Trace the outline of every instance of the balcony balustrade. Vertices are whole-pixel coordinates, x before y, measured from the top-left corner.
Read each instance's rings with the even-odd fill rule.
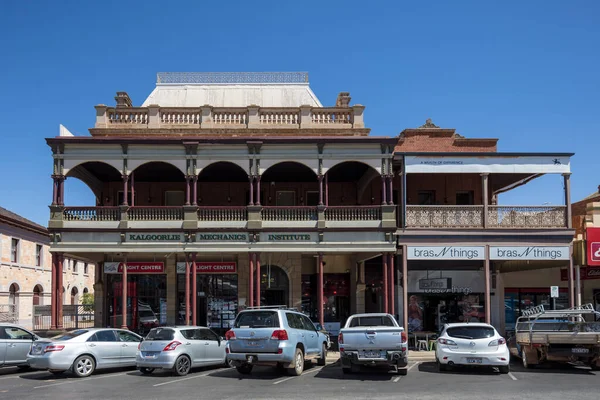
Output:
[[[202,207],[198,209],[198,217],[199,221],[243,221],[247,220],[247,207],[244,206],[240,207]]]
[[[130,207],[127,212],[128,219],[132,221],[175,221],[184,219],[184,211],[182,207],[171,207],[167,206],[163,207],[145,207],[137,206],[135,207]]]
[[[119,221],[121,216],[119,207],[65,207],[63,211],[63,219],[66,221]]]
[[[382,218],[380,206],[337,206],[333,207],[327,207],[324,212],[326,221],[368,221],[379,220]]]
[[[261,210],[261,219],[264,221],[318,221],[318,214],[317,207],[263,207]]]
[[[511,229],[520,228],[528,228],[532,229],[539,228],[566,228],[566,206],[489,206],[488,211],[488,226],[491,228],[507,228]]]
[[[430,206],[426,205],[412,206],[406,206],[406,223],[407,227],[416,228],[483,228],[483,216],[484,206]]]

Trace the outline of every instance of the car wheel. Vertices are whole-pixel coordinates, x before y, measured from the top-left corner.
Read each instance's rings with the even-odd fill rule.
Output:
[[[510,368],[507,364],[507,366],[501,366],[498,368],[500,373],[503,374],[508,374],[510,372]]]
[[[251,372],[253,368],[253,366],[248,364],[243,364],[243,365],[236,367],[238,373],[245,375],[249,375]]]
[[[320,366],[324,366],[326,365],[327,351],[327,347],[325,343],[323,344],[322,345],[322,350],[321,355],[322,357],[318,359],[317,364]]]
[[[304,356],[302,351],[300,348],[296,348],[294,359],[294,367],[289,369],[288,370],[289,373],[294,376],[300,376],[302,373],[304,369]]]
[[[142,374],[147,375],[152,374],[154,370],[154,368],[142,367],[139,368],[139,369]]]
[[[188,374],[191,368],[191,363],[190,359],[186,356],[182,355],[177,358],[174,366],[173,371],[176,375],[180,376],[184,376]]]
[[[437,367],[438,372],[442,372],[447,370],[447,365],[443,364],[438,360],[436,361]]]
[[[600,369],[600,365],[596,364],[598,363],[594,363],[590,365],[591,370],[594,371],[599,371]]]
[[[233,360],[226,359],[224,365],[227,368],[232,368],[234,367],[234,363]]]
[[[95,361],[90,355],[84,355],[79,357],[74,361],[72,369],[75,375],[80,378],[90,376],[94,372],[95,368]]]
[[[18,369],[22,371],[25,371],[30,369],[32,368],[28,365],[21,365],[17,366]]]
[[[523,367],[528,369],[533,368],[533,365],[528,362],[527,357],[527,353],[524,348],[522,352],[522,359]]]

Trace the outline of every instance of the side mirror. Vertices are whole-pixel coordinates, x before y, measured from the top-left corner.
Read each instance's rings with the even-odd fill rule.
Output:
[[[36,341],[40,339],[38,336],[34,335],[33,334],[31,340],[34,341]]]

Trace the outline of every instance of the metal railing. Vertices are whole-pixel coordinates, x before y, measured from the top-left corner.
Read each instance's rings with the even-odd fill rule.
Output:
[[[128,209],[128,219],[134,221],[175,221],[184,219],[184,214],[183,207],[164,206],[160,207],[135,206]]]
[[[488,211],[488,226],[493,228],[566,228],[566,206],[489,206]]]
[[[484,209],[483,205],[451,206],[425,205],[410,205],[406,207],[406,225],[410,228],[483,228],[483,213]]]
[[[325,220],[330,221],[366,221],[381,220],[382,216],[380,206],[333,206],[331,207],[327,207],[324,212]]]
[[[0,304],[0,322],[11,323],[18,323],[18,308],[17,304]]]
[[[69,329],[90,328],[94,326],[94,305],[63,305],[63,329]],[[34,330],[46,330],[51,329],[51,305],[38,305],[33,307],[33,320],[32,322]]]

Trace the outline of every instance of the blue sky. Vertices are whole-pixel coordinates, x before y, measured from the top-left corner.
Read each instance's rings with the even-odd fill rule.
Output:
[[[51,153],[43,138],[57,136],[60,122],[77,135],[86,135],[94,123],[96,103],[113,105],[116,91],[126,90],[138,106],[153,89],[157,71],[309,71],[312,88],[325,105],[332,105],[339,91],[350,91],[353,103],[366,104],[365,119],[373,135],[395,136],[404,128],[420,126],[428,117],[442,127],[454,128],[465,137],[498,137],[500,151],[549,152],[576,152],[572,165],[572,198],[578,200],[597,190],[600,165],[598,153],[600,122],[600,50],[600,1],[426,1],[234,1],[212,2],[190,1],[32,1],[4,0],[0,14],[1,77],[3,81],[0,98],[1,167],[3,178],[0,205],[46,226],[51,195]],[[503,204],[560,204],[562,200],[562,177],[549,175],[500,198]],[[72,178],[66,184],[66,203],[73,205],[94,205],[90,190]]]

